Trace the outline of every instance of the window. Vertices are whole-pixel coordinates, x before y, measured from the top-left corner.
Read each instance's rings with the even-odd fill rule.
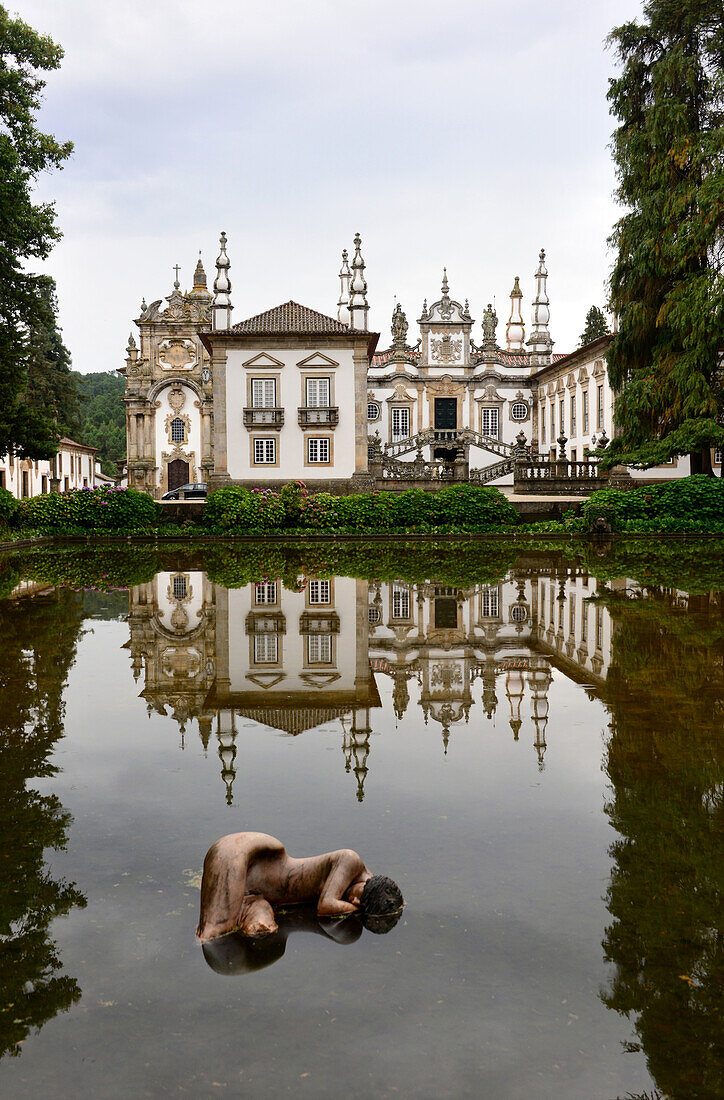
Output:
[[[251,387],[252,407],[257,408],[276,408],[276,379],[266,379],[254,378],[251,382]]]
[[[484,618],[496,618],[499,614],[499,592],[497,587],[484,587],[481,591],[481,616]]]
[[[569,424],[570,430],[570,436],[575,436],[577,429],[577,421],[576,398],[573,394],[570,398],[570,420]]]
[[[276,441],[271,438],[254,439],[254,449],[253,451],[255,464],[274,464],[276,461]]]
[[[577,461],[577,450],[576,448],[572,448],[570,452],[570,461],[574,463]]]
[[[368,402],[367,407],[367,411],[368,421],[375,421],[379,419],[380,415],[380,407],[377,403],[373,402]]]
[[[589,604],[584,603],[582,607],[581,624],[581,639],[582,643],[586,643],[588,634],[588,626]]]
[[[87,477],[84,477],[83,480],[83,487],[88,487],[88,481]]]
[[[603,626],[602,611],[601,607],[597,605],[595,609],[596,619],[595,627],[596,631],[596,648],[600,651],[602,650],[603,642]]]
[[[171,432],[171,443],[183,443],[185,440],[186,429],[184,420],[179,417],[177,417],[172,420],[170,428]]]
[[[496,407],[481,407],[481,434],[496,438],[499,436],[499,409]]]
[[[514,623],[522,623],[526,621],[528,616],[528,611],[526,606],[524,605],[515,604],[511,609],[511,618]]]
[[[555,403],[551,401],[550,410],[550,422],[551,438],[551,442],[554,442],[556,437],[555,418]]]
[[[724,449],[720,448],[716,448],[714,452],[714,464],[718,465],[722,465],[724,457]]]
[[[64,491],[67,492],[70,490],[70,479],[68,476],[64,476]]]
[[[604,388],[602,384],[597,387],[597,429],[604,429]]]
[[[369,624],[374,626],[380,622],[381,616],[379,609],[375,607],[368,608],[368,620]]]
[[[27,499],[30,495],[29,478],[28,471],[22,471],[22,497]],[[66,477],[66,488],[70,487],[67,484],[68,480]]]
[[[307,639],[308,651],[308,664],[330,664],[332,661],[332,634],[318,634],[316,635],[309,635]]]
[[[187,593],[187,584],[185,576],[182,574],[178,574],[173,577],[172,586],[173,598],[178,600],[186,598]]]
[[[392,594],[392,618],[397,619],[408,619],[410,616],[410,595],[409,590],[405,585],[394,584]]]
[[[391,413],[392,441],[408,438],[410,435],[410,411],[409,407],[392,407]]]
[[[526,419],[528,415],[528,406],[523,402],[516,402],[512,405],[511,412],[512,418],[517,421],[522,421]]]
[[[0,469],[0,488],[6,488],[6,475],[4,470]],[[46,492],[45,488],[43,491]]]
[[[582,393],[583,407],[583,434],[586,435],[589,433],[589,394],[587,390]]]
[[[560,398],[559,405],[559,426],[561,434],[564,434],[565,430],[565,400]]]
[[[308,592],[309,599],[309,603],[314,605],[329,604],[331,596],[329,580],[310,580]]]
[[[307,463],[324,464],[330,463],[330,446],[329,439],[323,438],[309,438],[307,441]]]
[[[540,410],[541,434],[541,440],[544,444],[546,441],[546,410],[544,405],[541,405]]]
[[[306,378],[306,404],[308,408],[326,408],[330,406],[330,382],[329,378]]]
[[[572,638],[575,634],[576,624],[576,596],[572,593],[569,599],[569,634]]]
[[[255,584],[255,605],[265,605],[276,604],[277,600],[277,587],[276,582],[264,582]]]
[[[278,659],[278,638],[277,634],[271,633],[260,633],[254,635],[253,642],[254,664],[277,663]]]

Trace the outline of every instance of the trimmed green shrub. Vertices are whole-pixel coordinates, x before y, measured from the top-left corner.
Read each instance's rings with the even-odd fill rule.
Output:
[[[285,506],[279,493],[263,489],[248,489],[238,486],[231,486],[216,491],[209,496],[204,513],[204,525],[217,532],[233,531],[239,533],[250,533],[278,530],[284,528]]]
[[[19,507],[19,503],[10,491],[0,487],[0,526],[10,523],[16,515]]]
[[[18,515],[21,526],[49,533],[73,532],[79,530],[101,531],[105,533],[153,528],[157,521],[157,506],[150,496],[136,490],[102,486],[94,489],[86,488],[38,496],[21,502]]]
[[[683,479],[676,479],[662,484],[627,490],[604,489],[593,493],[584,504],[582,510],[583,531],[591,531],[598,517],[605,519],[614,532],[642,532],[655,531],[675,533],[721,531],[724,524],[724,480],[703,475],[696,475]]]

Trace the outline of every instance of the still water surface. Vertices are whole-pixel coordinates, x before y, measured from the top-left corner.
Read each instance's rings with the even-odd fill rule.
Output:
[[[0,639],[0,1094],[11,1097],[247,1096],[574,1098],[644,1097],[711,1098],[723,1095],[721,1000],[724,954],[721,925],[724,603],[692,547],[678,560],[623,548],[559,554],[477,549],[323,551],[105,554],[47,553],[5,563]],[[402,921],[387,935],[323,929],[314,919],[291,921],[284,950],[263,969],[217,974],[194,939],[203,855],[218,835],[244,829],[271,832],[296,856],[352,846],[372,869],[398,880],[407,902]]]

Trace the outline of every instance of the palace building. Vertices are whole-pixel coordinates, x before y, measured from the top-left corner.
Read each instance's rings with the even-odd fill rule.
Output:
[[[445,268],[439,296],[420,310],[417,341],[409,338],[410,325],[400,303],[393,308],[390,346],[378,350],[379,334],[368,331],[368,287],[359,233],[354,239],[353,259],[343,250],[335,316],[289,301],[234,323],[226,234],[222,233],[212,294],[200,257],[190,291],[182,292],[177,272],[170,296],[140,307],[138,340],[131,334],[123,373],[126,379],[128,485],[157,496],[190,482],[207,482],[211,490],[229,484],[275,488],[299,478],[317,489],[339,493],[463,481],[511,486],[516,459],[534,459],[547,476],[596,477],[587,455],[615,434],[613,395],[606,373],[607,336],[569,354],[553,352],[546,258],[542,249],[534,275],[530,333],[526,336],[519,276],[514,277],[504,338],[499,342],[497,313],[490,303],[483,310],[479,336],[469,301],[453,298]],[[656,478],[688,474],[688,458],[653,472]],[[631,471],[632,476],[651,476],[652,471]]]

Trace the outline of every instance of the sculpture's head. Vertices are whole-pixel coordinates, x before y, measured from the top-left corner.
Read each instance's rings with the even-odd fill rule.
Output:
[[[390,931],[399,921],[405,902],[402,894],[396,883],[386,876],[373,875],[365,884],[360,900],[363,916],[364,926],[370,931],[377,934],[382,934]]]

